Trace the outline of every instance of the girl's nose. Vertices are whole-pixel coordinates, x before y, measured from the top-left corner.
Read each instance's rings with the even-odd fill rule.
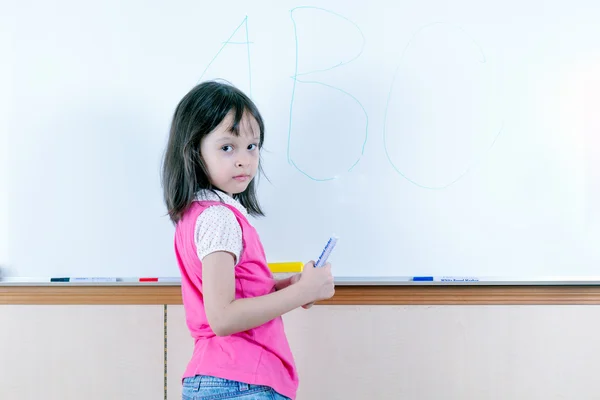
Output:
[[[239,155],[236,161],[236,166],[239,167],[243,167],[247,165],[248,165],[249,161],[248,160],[249,157],[244,155]]]

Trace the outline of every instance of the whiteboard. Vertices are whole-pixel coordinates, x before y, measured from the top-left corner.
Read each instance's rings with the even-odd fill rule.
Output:
[[[251,95],[267,122],[263,163],[268,179],[259,179],[259,198],[268,216],[252,221],[261,235],[269,262],[314,260],[332,233],[341,238],[330,259],[336,277],[386,277],[424,275],[514,276],[597,275],[600,264],[600,24],[600,3],[592,1],[530,3],[512,0],[494,4],[472,0],[417,2],[369,1],[278,2],[118,1],[34,0],[5,4],[0,25],[0,264],[7,275],[24,277],[51,276],[179,276],[173,249],[174,228],[166,216],[160,184],[160,166],[172,113],[178,101],[194,84],[207,79],[225,79]]]

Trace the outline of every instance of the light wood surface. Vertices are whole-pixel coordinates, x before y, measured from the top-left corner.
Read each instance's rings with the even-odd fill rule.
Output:
[[[600,304],[600,286],[586,286],[582,285],[562,286],[552,285],[544,286],[533,286],[337,286],[335,295],[332,299],[319,303],[330,305],[503,305],[537,304],[541,305],[576,304]],[[66,286],[0,286],[0,304],[128,304],[151,305],[162,304],[175,305],[182,304],[180,286],[112,286],[108,285],[98,286]]]

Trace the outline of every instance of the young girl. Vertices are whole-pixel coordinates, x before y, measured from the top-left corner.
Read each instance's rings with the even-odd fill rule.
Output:
[[[302,274],[278,281],[273,279],[258,234],[248,220],[248,215],[263,216],[255,191],[255,178],[260,168],[260,152],[264,138],[264,124],[255,104],[243,93],[230,85],[214,82],[207,82],[194,87],[180,102],[175,110],[164,160],[162,180],[165,200],[171,220],[176,224],[175,251],[182,277],[182,294],[188,328],[195,342],[193,355],[184,374],[182,399],[243,399],[250,400],[295,398],[298,385],[297,371],[285,334],[281,316],[292,310],[333,296],[334,288],[330,265],[315,269],[312,261],[305,265]]]

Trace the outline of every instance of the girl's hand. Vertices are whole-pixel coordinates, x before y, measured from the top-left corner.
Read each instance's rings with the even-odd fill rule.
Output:
[[[294,284],[298,282],[299,281],[301,277],[301,273],[297,273],[299,274],[292,275],[290,279],[290,284]]]
[[[309,300],[304,307],[309,309],[309,305],[314,302],[331,298],[335,294],[334,281],[331,272],[331,267],[330,263],[326,263],[323,267],[317,268],[314,267],[314,261],[311,261],[304,265],[303,271],[298,280],[297,285],[302,286],[304,292]]]
[[[294,284],[298,282],[300,279],[302,274],[300,273],[299,273],[292,276],[291,276],[290,280],[290,284]],[[302,308],[307,309],[311,308],[314,304],[314,302],[310,302],[302,306]]]

